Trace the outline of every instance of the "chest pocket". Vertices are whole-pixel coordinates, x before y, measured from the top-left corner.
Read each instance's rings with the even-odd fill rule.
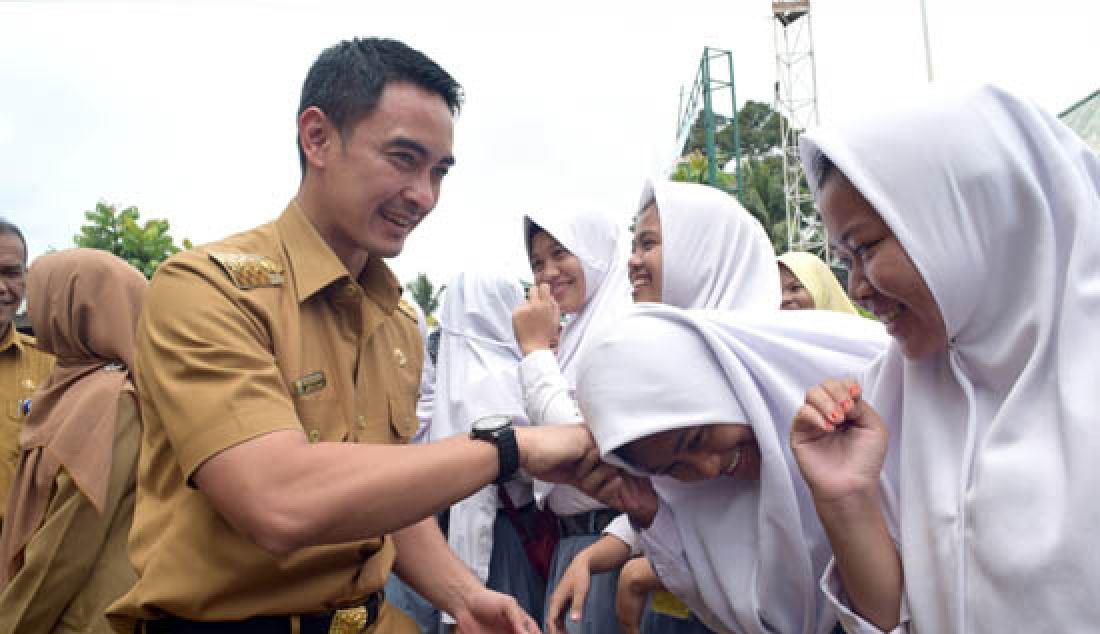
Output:
[[[391,394],[388,396],[389,406],[389,423],[397,442],[408,443],[417,432],[419,423],[415,413],[415,401],[407,396]]]
[[[304,432],[310,442],[341,442],[347,440],[348,430],[340,400],[333,398],[311,398],[307,397],[295,397],[295,407]]]
[[[28,408],[27,404],[37,387],[36,383],[30,378],[21,375],[18,379],[18,385],[12,397],[5,400],[4,407],[8,420],[15,422],[22,422],[26,417]]]

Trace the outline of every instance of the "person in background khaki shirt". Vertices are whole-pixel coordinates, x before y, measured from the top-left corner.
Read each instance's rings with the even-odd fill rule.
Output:
[[[12,223],[0,217],[0,398],[3,404],[3,412],[0,416],[0,525],[6,513],[7,501],[20,453],[18,437],[29,408],[29,398],[50,373],[54,364],[53,356],[37,348],[34,338],[18,332],[14,324],[14,317],[23,300],[26,286],[27,252],[25,241],[21,231]]]
[[[514,469],[506,445],[463,437],[415,447],[404,444],[416,431],[415,405],[423,353],[413,311],[400,301],[401,287],[382,259],[399,254],[407,235],[436,204],[444,175],[452,164],[453,117],[460,104],[460,86],[434,62],[398,41],[370,38],[342,42],[324,51],[308,72],[298,116],[298,143],[304,174],[296,197],[275,222],[168,259],[152,279],[138,331],[135,373],[144,422],[136,509],[129,550],[140,579],[108,612],[117,632],[415,632],[415,625],[378,597],[390,570],[470,632],[536,632],[538,627],[513,599],[484,588],[447,546],[432,515]],[[564,478],[598,457],[586,428],[515,429],[519,466],[545,479]]]

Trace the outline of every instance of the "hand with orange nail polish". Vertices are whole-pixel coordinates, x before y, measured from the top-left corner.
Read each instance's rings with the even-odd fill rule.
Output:
[[[830,379],[810,389],[806,395],[805,402],[795,415],[790,432],[790,445],[800,470],[818,505],[839,501],[854,495],[870,495],[876,488],[884,460],[887,443],[887,431],[876,411],[863,399],[861,387],[853,379]]]

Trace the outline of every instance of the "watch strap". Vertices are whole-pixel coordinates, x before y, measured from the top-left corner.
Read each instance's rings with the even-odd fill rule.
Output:
[[[510,425],[494,434],[494,442],[498,451],[499,470],[495,483],[499,485],[513,478],[519,467],[519,452],[514,430]]]

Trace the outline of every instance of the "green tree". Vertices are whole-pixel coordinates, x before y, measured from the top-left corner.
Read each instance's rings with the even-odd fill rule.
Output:
[[[139,210],[132,206],[118,211],[116,206],[99,201],[94,210],[85,212],[87,223],[80,228],[80,233],[74,236],[74,244],[79,247],[100,249],[110,252],[126,261],[144,274],[147,278],[151,278],[156,269],[165,259],[181,250],[174,242],[169,232],[171,224],[165,219],[151,219],[141,224]],[[184,239],[182,249],[189,249],[193,246],[189,240]]]
[[[750,100],[746,102],[738,112],[737,127],[743,158],[758,158],[781,146],[781,134],[780,127],[783,117],[767,104]],[[733,129],[727,118],[716,114],[715,129],[715,143],[719,156],[727,161],[733,156],[735,148]],[[690,131],[683,152],[685,156],[697,151],[706,153],[704,115],[701,111]]]
[[[434,321],[433,315],[438,308],[440,298],[446,287],[445,285],[441,286],[436,290],[433,284],[425,273],[421,272],[417,276],[412,282],[408,282],[405,287],[411,293],[411,298],[421,309],[430,324]]]
[[[747,101],[738,113],[737,120],[742,152],[741,163],[743,184],[742,201],[744,206],[764,227],[777,254],[787,250],[786,204],[783,181],[783,162],[780,150],[782,140],[780,130],[783,117],[764,102]],[[705,132],[701,113],[690,132],[683,157],[672,175],[671,180],[685,182],[707,183],[708,160],[705,151]],[[733,127],[729,125],[722,126],[723,120],[718,121],[716,135],[716,157],[718,166],[726,166],[734,155]],[[733,193],[737,185],[735,175],[718,170],[718,187]],[[803,180],[801,187],[808,188]]]

